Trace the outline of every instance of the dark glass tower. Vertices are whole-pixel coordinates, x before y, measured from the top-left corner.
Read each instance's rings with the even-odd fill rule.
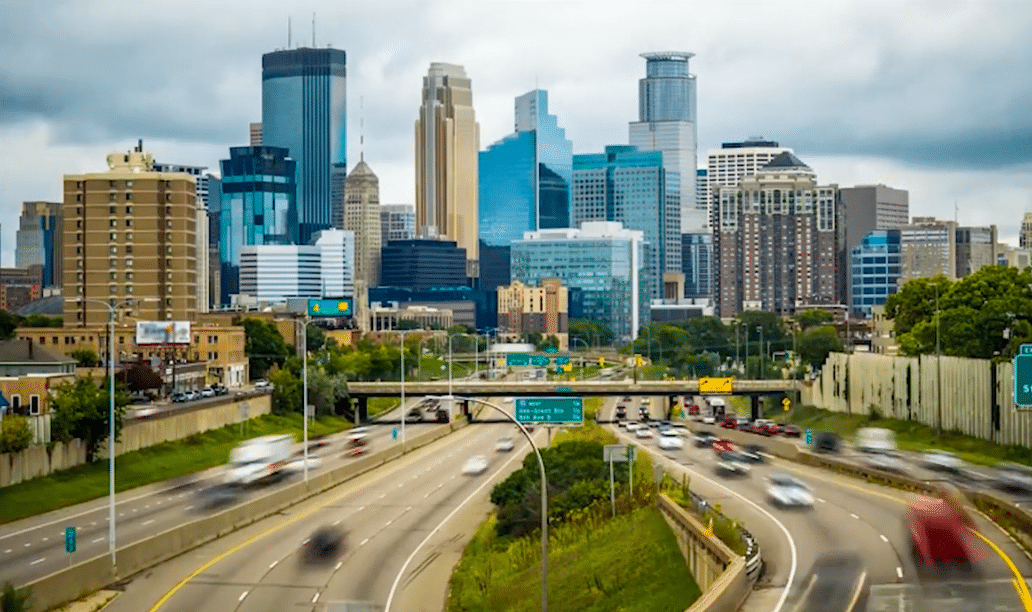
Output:
[[[263,54],[262,145],[289,149],[289,155],[297,164],[297,189],[296,210],[290,232],[294,244],[308,244],[313,233],[331,227],[333,182],[343,182],[346,166],[346,54],[343,50],[329,49],[299,48]]]

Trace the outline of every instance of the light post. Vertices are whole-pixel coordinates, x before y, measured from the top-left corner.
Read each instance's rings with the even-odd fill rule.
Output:
[[[936,345],[937,369],[937,436],[941,438],[942,428],[942,401],[941,384],[942,380],[941,373],[941,357],[940,334],[939,286],[937,281],[935,287],[936,327]]]
[[[307,357],[308,353],[307,340],[308,315],[306,313],[302,318],[303,329],[302,334],[303,380],[303,461],[304,462],[303,473],[304,482],[308,483],[308,470],[309,466],[308,451],[308,376]]]
[[[759,368],[758,379],[764,379],[764,360],[763,347],[764,343],[763,328],[762,326],[757,326],[757,329],[760,335],[760,344],[758,348],[759,356]]]
[[[112,568],[116,567],[115,496],[115,409],[114,358],[114,335],[115,313],[119,307],[136,303],[136,300],[130,299],[114,304],[105,301],[82,298],[78,298],[78,303],[89,303],[100,304],[109,309],[108,367],[109,371],[109,436],[108,440],[109,468],[109,528],[108,532],[109,552],[111,558]],[[140,301],[147,302],[156,301],[156,298],[146,298]]]
[[[473,334],[465,333],[448,334],[449,366],[449,380],[448,393],[449,397],[452,396],[453,375],[452,364],[453,360],[452,339],[459,336],[472,337],[474,340],[475,345],[477,341],[477,336]],[[478,357],[478,348],[476,348],[476,354]]]
[[[583,339],[579,337],[571,336],[569,341],[576,342],[581,342],[582,345],[584,345],[585,352],[589,352],[590,348],[587,342]],[[584,366],[584,359],[583,354],[580,359],[581,363],[580,364],[580,369],[583,370]]]

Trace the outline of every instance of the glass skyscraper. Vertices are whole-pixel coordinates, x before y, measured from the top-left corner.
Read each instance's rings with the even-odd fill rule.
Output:
[[[291,228],[296,227],[295,186],[296,163],[288,155],[287,148],[256,146],[230,148],[230,159],[221,161],[222,177],[221,201],[219,213],[220,301],[222,305],[231,305],[231,295],[239,293],[239,271],[241,247],[248,245],[276,244],[281,245],[293,244]]]
[[[565,228],[570,226],[570,187],[572,179],[572,142],[567,139],[563,128],[558,127],[557,117],[548,113],[548,93],[543,90],[535,90],[515,98],[515,132],[479,153],[479,237],[487,245],[501,246],[522,238],[524,232],[540,229]]]
[[[666,197],[676,202],[679,209],[679,231],[696,230],[707,226],[705,202],[699,203],[696,198],[696,171],[697,167],[696,78],[689,72],[688,61],[695,54],[682,52],[641,53],[646,60],[646,78],[639,80],[639,120],[629,125],[629,143],[644,151],[662,151],[667,184]]]
[[[332,227],[332,195],[342,195],[342,182],[346,175],[346,53],[336,49],[299,48],[277,51],[263,55],[262,96],[262,143],[266,146],[286,148],[297,165],[297,184],[296,213],[292,217],[290,234],[294,244],[308,244],[314,232]],[[332,186],[339,182],[337,190]]]
[[[875,230],[866,235],[858,245],[852,249],[852,308],[855,313],[862,313],[866,318],[871,316],[873,306],[884,304],[889,296],[895,293],[901,272],[901,235],[899,230]]]
[[[573,178],[571,224],[576,227],[587,221],[621,222],[626,229],[642,231],[645,239],[652,247],[645,268],[654,281],[651,285],[653,291],[652,298],[662,298],[662,272],[681,272],[681,237],[677,221],[678,209],[665,195],[666,184],[664,179],[663,154],[657,151],[639,151],[633,146],[615,145],[605,147],[605,153],[577,155],[573,157]]]

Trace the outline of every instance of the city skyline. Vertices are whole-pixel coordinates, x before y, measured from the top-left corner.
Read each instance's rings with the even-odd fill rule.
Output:
[[[589,12],[585,3],[541,4],[475,3],[443,16],[443,3],[358,4],[343,10],[329,3],[304,2],[280,13],[245,15],[228,5],[206,10],[207,19],[184,30],[176,16],[197,13],[200,3],[173,3],[168,15],[147,13],[159,27],[133,28],[147,9],[98,2],[87,8],[4,4],[3,40],[0,136],[2,263],[11,266],[22,201],[57,201],[63,174],[101,171],[104,157],[143,138],[156,158],[216,168],[231,146],[247,145],[249,124],[261,119],[261,55],[286,46],[286,17],[294,16],[294,46],[311,44],[306,19],[316,12],[316,47],[331,45],[348,53],[348,158],[357,161],[360,113],[364,116],[365,157],[381,178],[381,201],[414,202],[412,118],[418,111],[421,79],[431,61],[462,64],[474,85],[474,105],[481,128],[481,149],[512,132],[512,98],[535,87],[550,91],[550,112],[560,117],[576,153],[600,153],[605,144],[626,142],[626,124],[637,117],[638,82],[642,74],[640,53],[668,49],[694,51],[691,72],[698,76],[698,150],[761,134],[802,155],[824,180],[844,186],[881,183],[910,191],[912,215],[954,218],[954,202],[961,225],[999,225],[1001,240],[1016,245],[1022,214],[1032,208],[1032,117],[1024,110],[1032,96],[1032,83],[1013,76],[1032,60],[1032,48],[1018,35],[1032,24],[1032,6],[1016,3],[915,3],[903,14],[895,5],[841,2],[799,24],[806,4],[780,4],[777,9],[737,3],[700,6],[661,5],[670,17],[653,24],[649,12],[617,5]],[[592,33],[614,28],[627,28],[617,43],[586,45]],[[540,49],[526,49],[521,41],[536,36],[551,40]],[[764,97],[754,92],[786,89],[813,93]],[[386,36],[357,23],[393,23]],[[547,28],[557,19],[576,24],[561,34]],[[770,59],[771,31],[781,47],[777,61]],[[143,45],[154,49],[138,58],[123,51]],[[733,11],[742,16],[731,23],[724,17]],[[519,48],[519,61],[507,60]]]

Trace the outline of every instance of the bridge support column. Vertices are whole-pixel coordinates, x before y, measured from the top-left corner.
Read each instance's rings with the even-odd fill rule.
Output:
[[[473,418],[470,408],[470,402],[464,399],[459,401],[459,404],[462,415],[467,419],[467,422],[472,422]]]
[[[677,398],[680,396],[674,395],[668,395],[666,403],[666,417],[668,420],[672,420],[680,416],[679,414],[675,414],[677,411]]]
[[[750,420],[754,421],[759,418],[761,418],[760,409],[760,396],[755,394],[750,396],[750,407],[751,411]]]
[[[367,397],[356,397],[357,402],[355,406],[355,426],[360,425],[368,421],[368,416]]]

